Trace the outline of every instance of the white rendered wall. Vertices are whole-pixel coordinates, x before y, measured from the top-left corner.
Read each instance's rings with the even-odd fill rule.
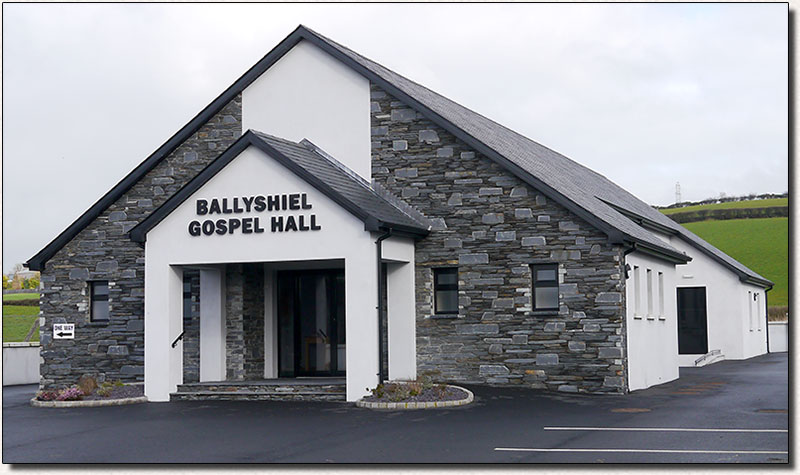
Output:
[[[415,245],[412,239],[389,238],[382,243],[382,258],[387,264],[387,315],[388,349],[388,376],[390,380],[412,380],[416,378],[416,337],[415,326],[416,320],[415,295],[414,256]]]
[[[377,385],[377,274],[374,236],[364,230],[364,223],[359,220],[258,149],[249,147],[148,233],[146,245],[145,302],[145,343],[147,348],[145,366],[146,394],[151,400],[165,401],[181,380],[180,358],[177,361],[177,377],[169,378],[170,370],[166,364],[170,340],[180,333],[181,318],[180,305],[181,300],[180,279],[174,288],[170,285],[170,266],[256,262],[300,261],[341,259],[345,262],[346,324],[347,340],[346,359],[347,399],[353,401],[366,394],[366,388]],[[305,192],[313,209],[286,213],[314,213],[322,229],[318,231],[275,233],[247,234],[240,233],[193,237],[188,234],[188,222],[202,218],[196,215],[196,200],[225,197],[292,193]],[[179,303],[168,320],[177,322],[178,331],[166,329],[164,309],[168,308],[169,291]],[[251,214],[262,218],[261,225],[268,228],[270,217],[281,212]],[[242,214],[222,216],[250,216]],[[181,354],[177,348],[171,352]]]
[[[636,252],[626,255],[626,264],[630,265],[629,277],[626,282],[626,310],[628,373],[629,390],[635,390],[645,388],[677,379],[679,375],[677,328],[677,311],[675,285],[676,267],[664,261]],[[652,312],[648,312],[647,295],[647,268],[652,271]],[[640,312],[636,311],[636,303],[635,267],[638,267],[641,281],[639,286]],[[663,313],[661,309],[658,276],[659,271],[663,276]]]
[[[183,272],[181,267],[172,267],[157,247],[152,258],[148,257],[150,250],[146,245],[145,252],[145,328],[144,332],[145,344],[145,394],[151,402],[169,401],[169,394],[176,391],[177,385],[182,383],[182,372],[183,341],[178,341],[174,348],[170,345],[182,332],[182,310]]]
[[[225,292],[225,273],[223,267],[217,269],[205,268],[200,270],[200,318],[199,347],[200,355],[199,378],[200,382],[213,381],[224,381],[226,374],[226,353],[225,349],[226,331]]]
[[[719,349],[726,359],[743,359],[766,353],[766,308],[764,298],[764,289],[741,282],[736,274],[680,239],[674,237],[669,240],[673,247],[690,255],[693,259],[688,264],[679,266],[677,274],[677,287],[706,287],[708,330],[708,351]],[[748,291],[759,293],[758,308],[753,310],[759,314],[754,319],[753,331],[751,331],[748,310]],[[680,355],[680,366],[694,366],[694,362],[700,355]]]
[[[3,386],[40,383],[40,344],[37,342],[8,342],[3,344]]]
[[[242,92],[242,109],[243,131],[251,129],[295,141],[307,138],[367,180],[371,180],[370,135],[370,88],[369,81],[309,42],[301,41]]]
[[[788,322],[769,322],[768,328],[769,334],[769,352],[788,352]]]

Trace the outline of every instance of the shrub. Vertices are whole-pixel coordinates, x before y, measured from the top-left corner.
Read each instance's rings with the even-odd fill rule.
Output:
[[[72,401],[81,400],[84,395],[82,391],[77,387],[74,386],[69,388],[64,389],[59,392],[56,400],[61,401]]]
[[[436,394],[437,398],[444,398],[447,392],[447,384],[443,383],[442,383],[435,385],[434,390]]]
[[[88,395],[95,391],[98,386],[97,382],[95,378],[89,375],[84,375],[78,380],[77,387],[81,390],[84,395]]]
[[[56,400],[57,396],[58,398],[58,393],[55,391],[39,391],[36,396],[36,399],[42,401],[51,401]]]
[[[417,381],[412,381],[414,382],[409,382],[406,386],[410,394],[410,396],[416,396],[420,395],[423,391],[423,385],[421,382]]]
[[[385,388],[383,384],[382,383],[377,385],[374,389],[370,390],[373,396],[379,399],[383,398]]]
[[[396,402],[402,401],[406,399],[411,396],[410,391],[407,385],[403,384],[392,384],[387,390],[389,397],[391,401]]]

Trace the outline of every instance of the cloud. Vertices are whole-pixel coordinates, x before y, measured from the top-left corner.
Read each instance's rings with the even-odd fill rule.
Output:
[[[5,269],[30,258],[300,23],[309,27],[601,173],[648,202],[662,205],[673,201],[675,182],[680,181],[685,199],[701,199],[721,193],[778,192],[788,190],[788,39],[786,6],[778,4],[106,4],[8,4],[4,6],[3,108]]]

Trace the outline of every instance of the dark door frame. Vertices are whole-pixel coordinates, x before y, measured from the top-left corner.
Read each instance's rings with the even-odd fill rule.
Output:
[[[678,335],[678,351],[679,355],[688,354],[705,354],[709,352],[708,339],[709,334],[708,321],[708,301],[707,286],[688,286],[686,287],[677,287],[676,292],[677,314],[678,319],[677,323]],[[703,297],[703,304],[702,313],[705,326],[703,329],[704,337],[704,342],[705,351],[697,352],[681,352],[681,315],[682,311],[681,300],[681,290],[702,291]]]
[[[294,300],[292,305],[293,313],[292,317],[293,321],[293,368],[291,374],[282,371],[281,331],[277,331],[278,343],[278,363],[279,377],[311,377],[344,376],[346,371],[338,371],[338,344],[339,338],[336,317],[336,309],[335,280],[337,275],[344,275],[344,269],[338,268],[325,269],[279,270],[275,276],[279,286],[282,278],[290,278],[294,280],[294,291],[291,298]],[[299,322],[300,316],[298,312],[300,297],[296,287],[300,277],[305,275],[325,275],[327,306],[329,310],[328,323],[330,347],[330,370],[326,372],[317,371],[311,372],[302,371],[300,363],[301,357],[301,326]],[[276,315],[279,326],[281,321],[281,315]],[[344,300],[344,294],[337,297]],[[275,308],[280,310],[280,302]],[[277,298],[280,298],[280,292],[277,292]],[[341,317],[346,318],[346,314]]]

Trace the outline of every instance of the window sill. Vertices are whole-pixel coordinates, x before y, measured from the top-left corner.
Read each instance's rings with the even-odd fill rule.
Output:
[[[86,325],[88,327],[104,327],[109,325],[111,323],[108,321],[99,322],[101,321],[95,321],[93,322],[87,322]]]
[[[655,320],[655,317],[651,316],[647,316],[646,319],[651,321]]]
[[[432,314],[434,315],[429,315],[429,317],[427,318],[434,319],[461,319],[465,318],[465,315],[457,314]]]
[[[640,315],[634,315],[634,317],[632,317],[636,320],[642,320],[643,317]]]
[[[529,313],[530,316],[558,316],[560,312],[557,308],[552,310],[534,310],[530,312]]]
[[[666,321],[666,317],[662,316],[659,316],[658,319],[660,321]]]

